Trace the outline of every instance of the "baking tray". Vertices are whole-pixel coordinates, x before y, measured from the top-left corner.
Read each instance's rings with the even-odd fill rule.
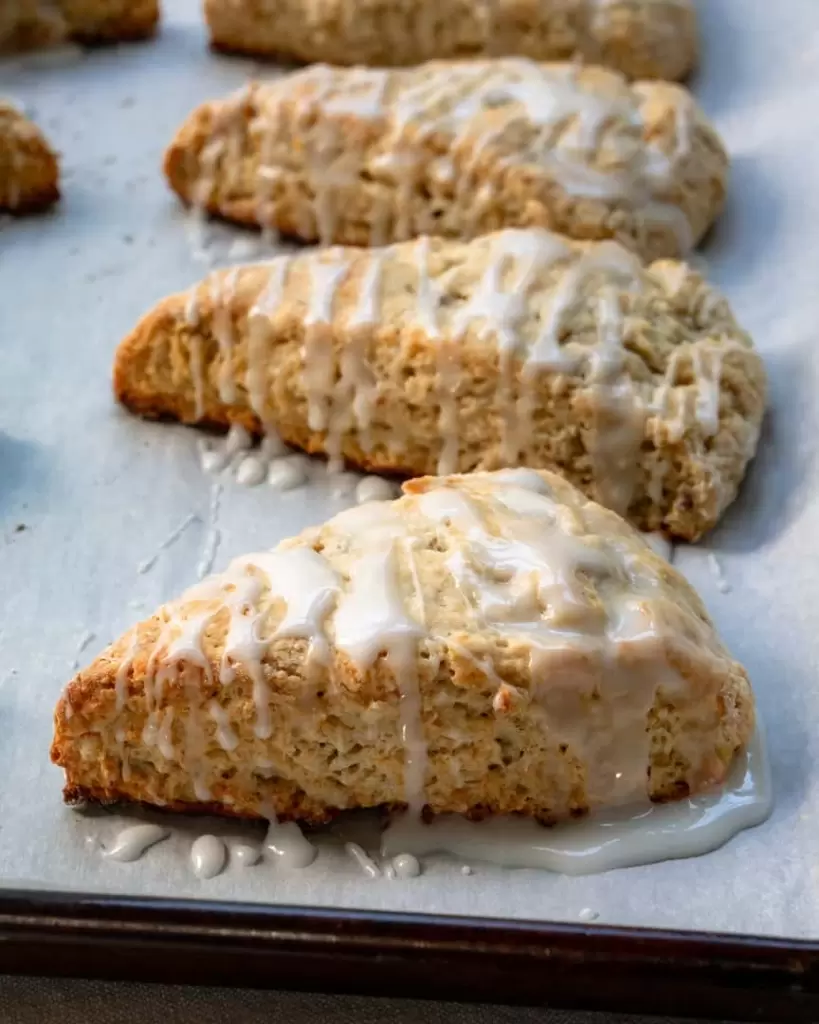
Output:
[[[203,276],[202,249],[158,172],[163,147],[194,104],[240,85],[261,68],[208,53],[196,0],[171,0],[160,37],[150,44],[83,53],[71,50],[0,63],[0,89],[30,109],[63,153],[64,201],[51,215],[0,224],[0,581],[5,605],[0,631],[0,938],[0,970],[313,988],[766,1019],[818,1019],[819,879],[813,868],[819,796],[819,654],[816,509],[819,420],[815,326],[819,319],[815,225],[819,220],[819,144],[812,129],[819,103],[819,11],[814,0],[702,0],[703,65],[694,90],[725,136],[734,161],[729,206],[699,260],[754,335],[769,367],[772,411],[741,499],[705,544],[676,550],[676,563],[699,588],[729,646],[749,666],[768,738],[776,796],[773,818],[707,857],[577,879],[481,868],[468,880],[442,862],[408,884],[368,884],[343,857],[329,871],[239,880],[229,873],[204,884],[184,870],[179,852],[199,824],[176,830],[168,849],[127,868],[101,860],[93,844],[117,828],[117,814],[88,819],[59,804],[60,774],[46,762],[53,705],[75,665],[188,584],[217,535],[216,568],[236,554],[265,547],[346,505],[321,484],[291,495],[216,483],[199,469],[195,431],[139,421],[114,407],[109,382],[114,346],[155,301]],[[218,226],[204,255],[225,262],[247,248],[248,234]],[[164,548],[177,526],[193,515],[192,524]],[[579,921],[590,907],[599,917],[593,926]]]

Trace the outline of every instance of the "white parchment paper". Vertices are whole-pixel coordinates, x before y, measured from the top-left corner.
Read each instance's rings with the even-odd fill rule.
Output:
[[[169,840],[132,866],[104,861],[95,842],[112,838],[120,820],[116,815],[83,816],[62,808],[61,773],[48,762],[52,709],[76,659],[87,661],[108,641],[194,580],[212,517],[212,481],[199,470],[194,430],[144,423],[117,409],[110,396],[110,369],[115,345],[155,301],[205,274],[193,257],[184,215],[159,174],[163,148],[194,104],[237,86],[260,69],[251,62],[217,57],[207,51],[196,0],[168,0],[162,35],[153,43],[77,55],[27,57],[0,64],[0,90],[27,106],[63,153],[64,200],[52,215],[0,225],[0,882],[4,885],[410,910],[570,921],[591,910],[601,922],[816,937],[819,933],[819,764],[819,560],[817,351],[819,324],[819,9],[818,0],[701,0],[703,59],[694,90],[725,136],[734,161],[728,209],[701,257],[767,358],[772,407],[756,462],[738,503],[704,545],[677,551],[678,563],[700,589],[733,652],[749,666],[769,740],[778,803],[769,822],[707,857],[580,878],[481,867],[467,878],[454,863],[433,860],[422,878],[402,882],[367,879],[341,850],[324,850],[313,868],[287,874],[267,864],[199,882],[186,863],[192,837],[207,829],[201,821],[183,823]],[[235,555],[267,546],[342,507],[322,486],[287,494],[227,483],[219,507],[217,569]],[[199,517],[142,575],[136,570],[190,513]],[[710,554],[715,553],[731,592],[722,593]],[[242,233],[219,228],[222,249]]]

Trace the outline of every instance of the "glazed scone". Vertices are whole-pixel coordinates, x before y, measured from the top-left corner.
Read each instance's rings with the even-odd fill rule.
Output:
[[[59,172],[57,158],[39,129],[22,113],[10,104],[0,100],[0,211],[18,214],[45,208],[59,199]]]
[[[466,239],[505,227],[542,226],[582,240],[616,239],[649,259],[681,255],[696,244],[717,216],[724,200],[729,160],[717,135],[686,89],[669,83],[645,82],[629,85],[620,75],[602,68],[503,59],[494,61],[434,62],[408,70],[340,69],[319,65],[261,84],[253,84],[224,101],[203,104],[184,123],[165,156],[165,172],[172,187],[183,200],[212,214],[325,244],[379,245],[427,234]]]
[[[726,653],[696,593],[630,526],[553,474],[515,471],[412,481],[399,501],[358,506],[268,552],[237,559],[225,573],[207,579],[123,636],[72,681],[57,707],[52,759],[66,770],[66,800],[136,801],[183,810],[321,821],[341,809],[407,804],[414,812],[521,813],[549,823],[602,807],[681,798],[720,783],[753,730],[753,698],[744,670]]]
[[[279,257],[270,262],[216,272],[188,292],[165,299],[120,343],[113,376],[118,399],[138,413],[204,425],[242,424],[254,433],[276,430],[288,443],[369,469],[421,476],[523,465],[560,471],[591,497],[629,517],[637,526],[693,540],[714,525],[733,498],[757,443],[765,402],[765,376],[761,361],[724,300],[685,264],[662,260],[644,268],[632,253],[612,242],[577,244],[539,229],[508,230],[463,243],[426,238],[381,249],[338,248]]]
[[[153,34],[159,18],[159,0],[6,0],[0,4],[0,52],[10,52],[58,44],[73,40],[78,42],[95,43],[141,39]]]
[[[412,65],[435,59],[460,59],[481,56],[524,56],[541,61],[575,59],[610,66],[632,78],[681,79],[691,70],[697,51],[696,20],[693,0],[493,0],[481,3],[474,0],[357,0],[353,5],[345,0],[205,0],[205,13],[214,48],[257,55],[342,65]]]

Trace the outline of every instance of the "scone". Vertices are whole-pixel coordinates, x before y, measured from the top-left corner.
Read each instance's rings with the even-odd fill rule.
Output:
[[[254,433],[277,430],[287,443],[371,470],[417,475],[519,466],[558,470],[591,497],[629,517],[637,526],[693,540],[714,525],[733,498],[757,443],[765,401],[765,376],[761,361],[724,300],[685,264],[662,260],[644,268],[629,251],[612,242],[577,244],[539,229],[503,231],[465,243],[426,238],[381,249],[333,248],[214,273],[188,292],[171,296],[146,315],[117,351],[114,374],[117,398],[137,413],[215,427],[239,422]]]
[[[587,241],[614,238],[648,258],[678,256],[694,246],[721,211],[729,162],[719,138],[688,92],[670,83],[645,82],[629,85],[620,75],[602,68],[539,64],[521,58],[489,61],[435,62],[408,70],[340,69],[319,65],[261,84],[252,84],[226,100],[203,104],[184,123],[165,156],[165,171],[172,187],[186,203],[237,222],[271,228],[307,241],[361,245],[382,244],[427,234],[466,239],[505,227],[541,226]]]
[[[632,78],[681,79],[695,62],[697,46],[695,9],[692,0],[472,0],[288,0],[205,0],[205,12],[214,48],[301,61],[372,65],[411,65],[434,59],[459,59],[480,56],[524,56],[537,60],[579,59],[612,67]]]
[[[159,18],[159,0],[3,0],[0,4],[0,52],[10,52],[57,44],[72,40],[89,43],[98,43],[145,38],[153,33]]]
[[[58,178],[59,174],[57,158],[38,128],[13,106],[0,100],[0,211],[17,214],[34,211],[49,206],[59,198]]]
[[[744,670],[726,653],[696,593],[623,519],[591,502],[555,474],[514,471],[412,481],[399,501],[359,506],[268,551],[237,559],[225,573],[207,579],[120,638],[70,683],[57,708],[52,759],[66,770],[66,800],[137,801],[175,809],[320,822],[342,809],[408,804],[414,811],[524,814],[548,823],[603,807],[684,797],[722,782],[737,750],[747,744],[754,723],[753,698]]]

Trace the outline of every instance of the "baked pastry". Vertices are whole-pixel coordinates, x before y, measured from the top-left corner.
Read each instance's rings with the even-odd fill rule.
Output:
[[[187,119],[166,153],[165,170],[172,187],[185,202],[239,223],[274,228],[307,241],[363,245],[405,240],[425,233],[465,239],[505,227],[542,226],[585,240],[615,238],[649,258],[680,255],[696,244],[720,211],[725,195],[728,159],[720,140],[688,92],[679,86],[656,82],[627,83],[619,74],[596,67],[538,64],[521,58],[489,61],[435,62],[408,70],[342,69],[317,65],[263,84],[252,84],[226,100],[203,104]]]
[[[238,422],[254,433],[276,430],[290,444],[371,470],[418,475],[522,465],[560,471],[590,496],[629,517],[638,526],[693,540],[714,525],[733,497],[756,447],[765,401],[765,376],[761,361],[724,300],[685,264],[663,260],[646,267],[616,243],[574,243],[539,229],[508,230],[463,243],[427,238],[378,250],[336,248],[213,273],[198,286],[160,302],[119,345],[113,381],[118,399],[137,413],[215,427]]]
[[[481,3],[474,0],[358,0],[354,5],[342,0],[205,0],[205,12],[214,48],[301,61],[372,65],[415,65],[431,59],[457,59],[481,56],[524,56],[537,60],[563,60],[575,58],[612,67],[633,78],[681,79],[692,69],[697,49],[695,9],[692,0],[493,0]]]
[[[66,770],[66,800],[137,801],[174,809],[321,822],[340,809],[408,804],[414,811],[525,814],[547,823],[613,804],[681,798],[723,781],[736,751],[749,741],[754,721],[752,694],[745,673],[726,653],[696,593],[623,519],[593,503],[557,475],[516,470],[410,482],[400,500],[356,507],[268,552],[240,558],[224,573],[204,581],[120,638],[70,683],[57,708],[52,759]]]
[[[159,0],[8,0],[0,5],[0,52],[10,52],[57,44],[72,40],[91,43],[141,39],[153,34],[159,18]]]
[[[29,212],[49,206],[59,198],[58,178],[59,174],[57,158],[39,129],[15,107],[0,100],[0,211],[15,213]]]

